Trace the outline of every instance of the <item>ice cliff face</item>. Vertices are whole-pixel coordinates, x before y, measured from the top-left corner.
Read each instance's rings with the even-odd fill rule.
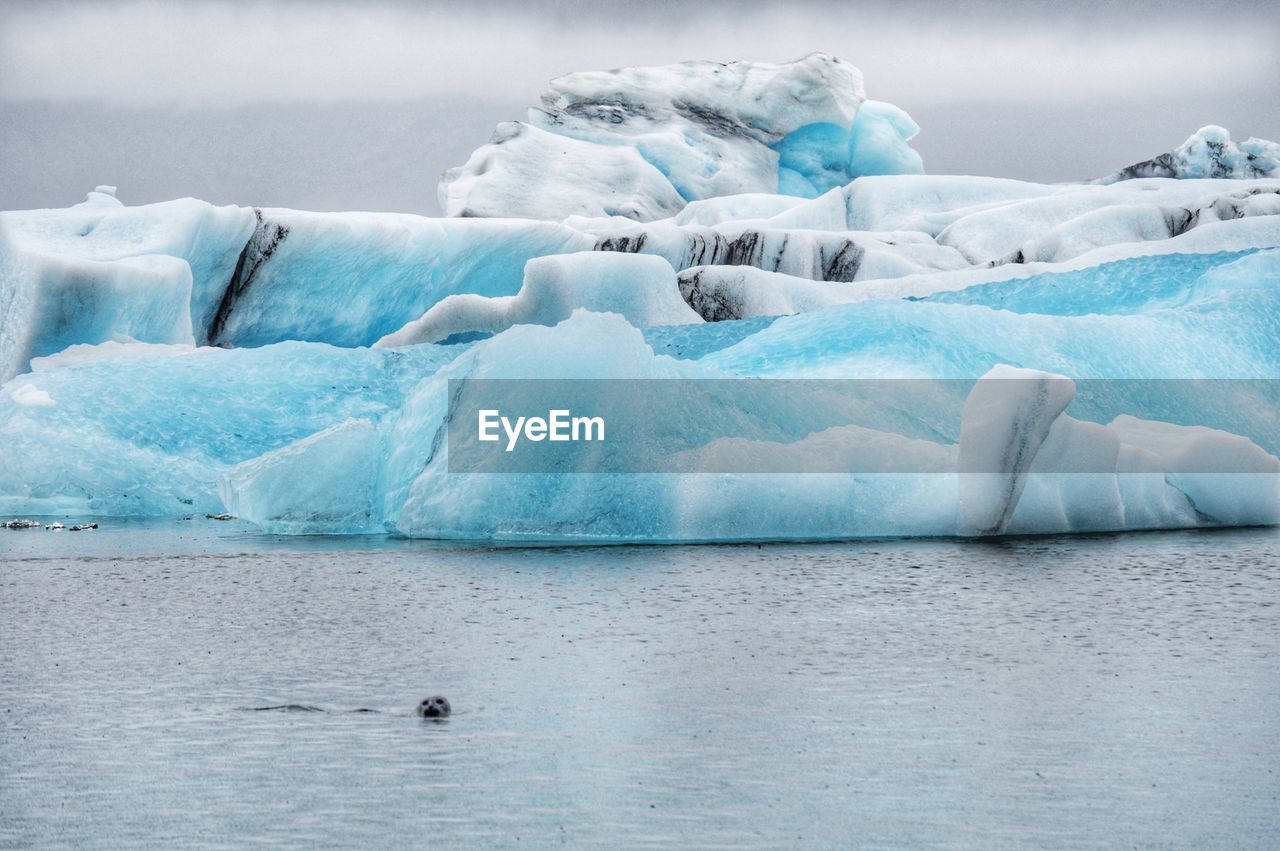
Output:
[[[513,125],[445,183],[459,214],[439,219],[384,213],[318,213],[177,201],[129,208],[105,186],[71,209],[0,212],[0,512],[172,516],[229,510],[275,532],[397,533],[411,536],[599,541],[845,538],[863,535],[985,535],[1280,523],[1280,185],[1271,142],[1233,143],[1209,127],[1175,152],[1100,183],[1053,185],[980,177],[923,175],[906,141],[916,127],[900,109],[864,100],[856,69],[817,55],[789,65],[699,63],[568,76],[556,81],[527,124]],[[664,471],[639,476],[566,467],[501,475],[450,471],[451,394],[489,379],[582,379],[723,382],[727,379],[894,381],[889,396],[856,383],[813,395],[690,396],[650,452]]]
[[[620,216],[641,221],[670,217],[690,201],[753,192],[776,193],[812,197],[864,174],[922,173],[920,157],[905,144],[919,129],[904,112],[890,105],[865,101],[860,71],[826,54],[817,54],[786,64],[689,62],[666,66],[574,73],[554,80],[526,122],[501,124],[490,143],[476,151],[465,165],[444,173],[438,195],[447,216],[513,216],[559,220],[569,215]]]

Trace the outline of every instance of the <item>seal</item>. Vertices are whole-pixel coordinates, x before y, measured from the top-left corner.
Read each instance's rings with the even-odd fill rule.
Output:
[[[309,704],[290,703],[264,706],[242,707],[243,711],[270,711],[327,713],[332,712],[346,712],[366,714],[382,714],[380,710],[365,708],[361,708],[346,710],[333,710]],[[451,706],[448,699],[439,695],[434,695],[422,700],[415,708],[414,714],[423,718],[442,719],[451,716]],[[403,715],[399,712],[392,712],[391,715]]]
[[[425,699],[416,707],[416,713],[419,717],[428,718],[444,718],[449,716],[451,712],[451,707],[449,701],[443,696],[436,695]]]

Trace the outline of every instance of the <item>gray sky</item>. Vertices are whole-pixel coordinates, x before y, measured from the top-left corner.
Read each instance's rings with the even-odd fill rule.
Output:
[[[551,77],[571,70],[673,62],[691,58],[787,60],[818,50],[834,53],[863,70],[868,96],[904,107],[923,128],[915,143],[930,173],[970,173],[1053,181],[1099,176],[1172,147],[1205,123],[1222,124],[1235,135],[1280,139],[1280,23],[1269,2],[958,2],[618,2],[323,3],[243,0],[87,2],[0,0],[0,207],[8,209],[74,204],[96,183],[115,183],[127,204],[191,195],[216,202],[331,210],[360,209],[437,213],[435,186],[440,171],[463,162],[501,120],[520,119]]]

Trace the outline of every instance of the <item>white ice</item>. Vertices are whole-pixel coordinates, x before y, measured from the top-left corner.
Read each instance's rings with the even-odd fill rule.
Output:
[[[1246,179],[1264,177],[1280,177],[1280,144],[1252,137],[1240,143],[1231,141],[1229,130],[1216,125],[1208,125],[1201,128],[1176,149],[1128,167],[1099,181],[1103,184],[1143,177]]]
[[[1065,377],[1042,372],[997,365],[979,380],[964,405],[957,463],[960,482],[959,501],[959,529],[966,534],[991,535],[1004,532],[1025,487],[1025,477],[1055,422],[1075,396],[1075,383]]]
[[[375,342],[375,347],[393,347],[441,341],[458,334],[479,332],[493,334],[518,324],[554,325],[567,318],[577,308],[621,314],[632,326],[677,325],[702,321],[681,296],[672,266],[659,256],[606,252],[589,252],[533,259],[526,264],[524,282],[517,295],[491,298],[471,294],[447,296],[418,319]]]
[[[865,100],[860,71],[826,54],[815,54],[787,64],[687,62],[664,66],[573,73],[554,80],[526,121],[501,124],[488,145],[476,150],[465,165],[445,172],[439,187],[439,201],[447,216],[509,216],[552,219],[620,216],[645,221],[672,216],[687,202],[746,193],[778,193],[811,197],[864,174],[918,173],[924,170],[919,156],[906,143],[920,130],[905,112],[891,105]]]

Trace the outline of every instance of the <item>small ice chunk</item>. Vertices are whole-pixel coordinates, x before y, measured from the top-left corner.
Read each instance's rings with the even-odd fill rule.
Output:
[[[37,373],[102,361],[113,361],[185,356],[196,352],[197,348],[190,344],[142,343],[126,337],[97,344],[77,344],[69,346],[56,354],[33,358],[30,364],[30,372]]]
[[[119,208],[125,206],[116,196],[116,187],[107,185],[100,185],[86,195],[85,199],[76,208]]]
[[[39,388],[33,384],[27,383],[19,386],[10,392],[11,397],[16,404],[29,407],[52,407],[56,404],[52,397],[44,390]]]

